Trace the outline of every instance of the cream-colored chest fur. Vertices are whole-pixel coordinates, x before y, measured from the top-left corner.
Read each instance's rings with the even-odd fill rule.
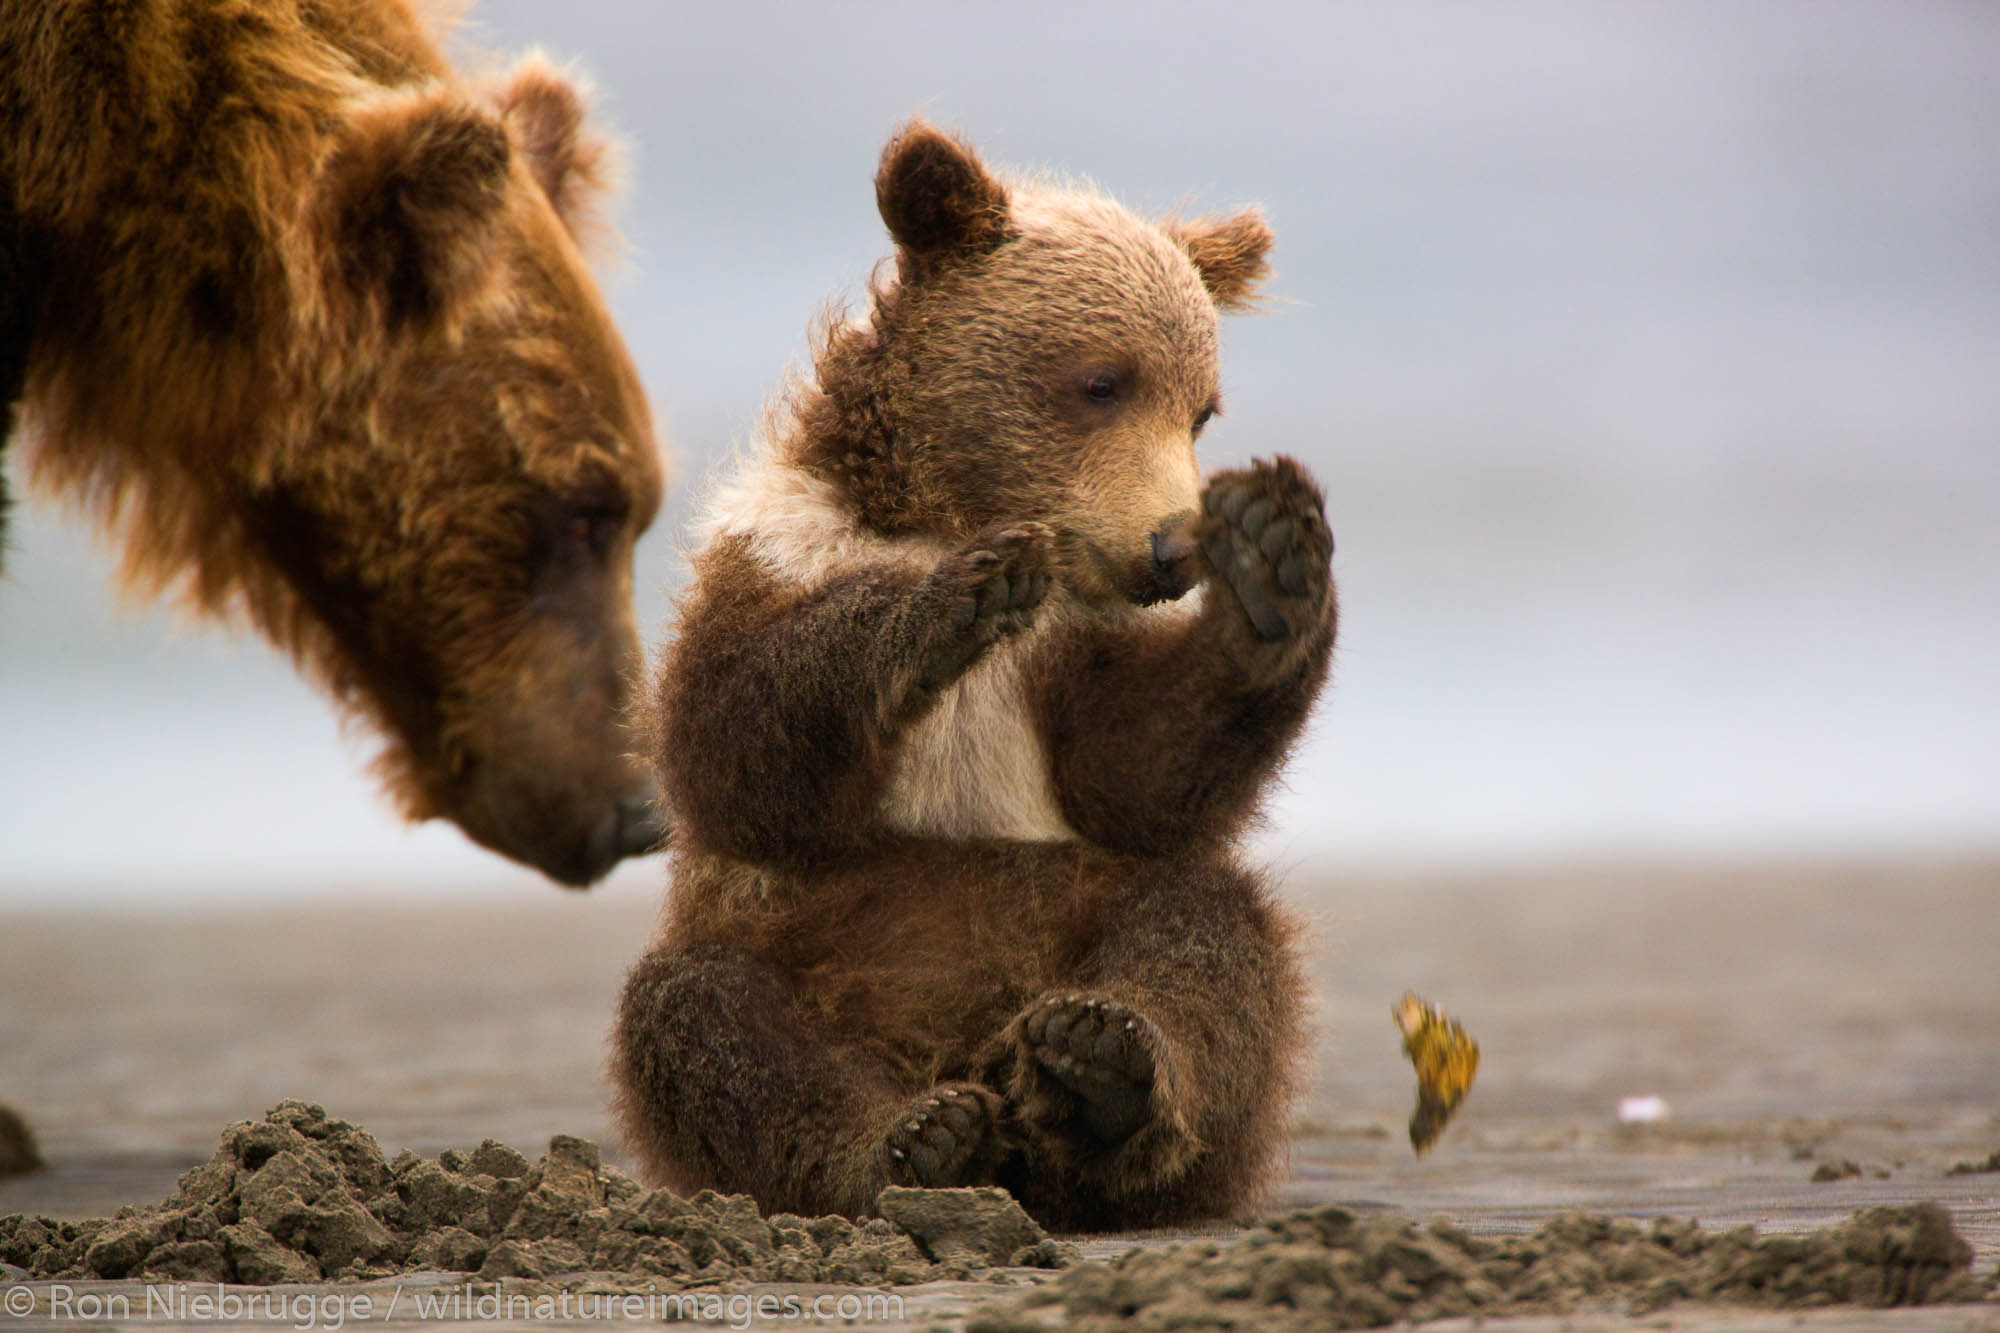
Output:
[[[881,810],[883,821],[898,832],[949,838],[995,837],[1031,841],[1062,841],[1076,837],[1062,814],[1053,785],[1048,755],[1027,690],[1025,664],[1036,636],[1032,631],[998,647],[957,682],[905,736]]]

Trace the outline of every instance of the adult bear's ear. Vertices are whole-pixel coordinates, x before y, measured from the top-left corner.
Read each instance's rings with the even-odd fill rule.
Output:
[[[1231,216],[1190,219],[1170,219],[1162,224],[1169,236],[1187,252],[1216,306],[1228,310],[1244,310],[1253,307],[1257,285],[1271,272],[1266,256],[1274,237],[1260,211],[1248,208]]]
[[[355,106],[321,172],[317,205],[331,279],[347,296],[378,307],[390,327],[442,325],[490,277],[492,241],[505,198],[511,151],[508,135],[495,115],[435,89],[370,97]]]
[[[615,171],[615,150],[611,139],[585,131],[588,102],[585,91],[539,52],[524,57],[502,79],[493,93],[504,123],[559,217],[574,237],[585,238],[599,226],[595,205],[610,187]]]
[[[912,120],[898,130],[885,148],[875,182],[879,212],[898,247],[922,269],[941,259],[989,251],[1011,235],[1008,194],[1003,186],[987,172],[970,147],[921,120]]]

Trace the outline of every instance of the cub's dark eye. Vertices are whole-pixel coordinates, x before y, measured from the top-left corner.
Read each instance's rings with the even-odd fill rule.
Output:
[[[1119,378],[1115,372],[1105,370],[1090,373],[1083,381],[1083,392],[1086,398],[1095,403],[1108,404],[1116,401],[1120,395],[1121,385]]]
[[[1215,409],[1211,407],[1206,407],[1199,412],[1193,423],[1192,429],[1194,434],[1199,435],[1215,414]]]

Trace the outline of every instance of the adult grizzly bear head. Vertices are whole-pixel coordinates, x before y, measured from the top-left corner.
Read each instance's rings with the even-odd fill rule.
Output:
[[[1254,210],[1219,219],[1147,221],[1092,190],[1039,182],[1003,183],[962,142],[915,121],[888,143],[876,180],[879,209],[897,246],[897,281],[877,287],[869,323],[837,329],[816,363],[820,392],[801,406],[811,465],[839,478],[867,523],[885,532],[929,532],[964,539],[992,522],[1032,517],[1055,528],[1065,587],[1087,601],[1144,603],[1179,596],[1192,580],[1185,528],[1200,496],[1194,442],[1219,407],[1217,311],[1249,306],[1265,266],[1271,233]]]
[[[546,64],[532,59],[488,87],[461,81],[400,3],[238,5],[195,0],[171,6],[23,6],[0,17],[0,39],[33,53],[0,72],[0,89],[25,120],[0,146],[21,248],[33,260],[21,419],[35,479],[90,506],[122,543],[126,581],[148,592],[179,591],[206,613],[241,612],[389,741],[379,767],[409,816],[450,818],[478,842],[577,886],[661,840],[651,783],[631,758],[624,704],[638,646],[631,608],[633,546],[660,504],[662,468],[640,380],[578,251],[604,165],[604,146],[585,133],[580,95]]]
[[[663,480],[640,380],[578,253],[603,149],[581,134],[581,105],[568,84],[535,63],[510,76],[491,111],[437,92],[395,95],[359,111],[323,169],[311,222],[323,238],[325,315],[336,340],[373,355],[325,359],[327,399],[352,406],[325,412],[289,468],[246,497],[253,536],[326,630],[315,663],[395,739],[381,766],[411,816],[448,815],[476,840],[570,884],[589,883],[623,856],[650,850],[662,837],[649,786],[631,763],[623,710],[638,643],[631,613],[633,544],[657,512]]]

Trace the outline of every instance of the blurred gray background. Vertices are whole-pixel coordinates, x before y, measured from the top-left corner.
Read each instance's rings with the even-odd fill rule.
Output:
[[[882,140],[913,111],[966,132],[993,161],[1090,175],[1139,209],[1264,204],[1278,234],[1274,312],[1225,325],[1226,415],[1202,442],[1211,466],[1281,450],[1306,458],[1327,488],[1345,613],[1335,684],[1273,810],[1267,848],[1289,867],[1632,858],[1957,855],[2000,845],[2000,577],[2000,7],[1974,3],[1116,5],[488,3],[453,38],[463,59],[538,44],[590,76],[629,153],[624,262],[604,276],[675,458],[673,501],[640,551],[641,618],[657,638],[683,565],[676,537],[699,479],[750,427],[822,301],[854,297],[885,243],[869,183]],[[400,828],[363,773],[369,751],[262,641],[113,600],[108,551],[59,506],[28,498],[0,588],[0,898],[39,903],[364,893],[549,894],[554,890],[438,826]],[[659,868],[621,870],[617,883],[652,893]]]

